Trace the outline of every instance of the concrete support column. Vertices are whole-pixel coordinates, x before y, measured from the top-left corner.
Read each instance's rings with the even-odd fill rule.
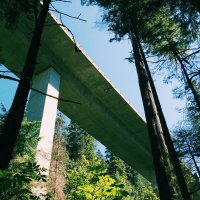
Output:
[[[151,181],[154,192],[158,195],[159,195],[158,187],[157,184],[155,172],[153,172],[152,177],[152,181]]]
[[[31,91],[31,92],[27,108],[27,119],[31,121],[41,121],[41,126],[39,135],[40,139],[37,146],[36,156],[36,160],[39,165],[47,170],[45,174],[49,176],[49,172],[51,157],[53,143],[55,123],[56,119],[57,108],[58,100],[41,94],[35,91]],[[32,87],[41,91],[47,94],[57,97],[59,96],[60,76],[53,68],[49,68],[38,75],[34,78],[33,82]]]

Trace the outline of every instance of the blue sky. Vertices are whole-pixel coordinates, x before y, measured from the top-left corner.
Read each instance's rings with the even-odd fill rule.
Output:
[[[112,33],[107,32],[105,24],[100,24],[101,20],[102,10],[98,8],[93,6],[88,6],[90,7],[80,5],[80,0],[73,0],[72,3],[58,3],[56,7],[60,9],[73,16],[79,16],[80,13],[82,18],[88,21],[87,22],[83,22],[69,18],[63,16],[63,20],[68,28],[72,31],[78,44],[84,49],[89,56],[112,82],[131,103],[136,110],[144,117],[144,112],[141,99],[136,71],[134,64],[129,63],[125,58],[129,57],[129,53],[131,50],[131,44],[129,40],[125,40],[118,42],[109,43],[109,39],[113,37]],[[166,119],[170,129],[177,123],[177,121],[182,119],[183,115],[177,112],[176,108],[180,108],[184,107],[185,102],[173,98],[172,89],[176,84],[175,82],[168,84],[163,84],[163,76],[156,75],[154,78],[157,90],[163,109]]]
[[[129,56],[129,52],[131,51],[131,45],[128,40],[124,40],[119,43],[115,42],[113,43],[109,43],[109,40],[112,36],[112,34],[106,31],[106,25],[100,25],[101,17],[101,10],[96,7],[84,7],[80,5],[80,0],[72,0],[72,3],[57,3],[56,7],[60,9],[64,12],[73,16],[78,16],[81,12],[81,17],[87,20],[87,22],[81,22],[81,21],[65,17],[63,17],[63,20],[66,25],[73,33],[77,42],[86,52],[89,56],[100,68],[104,73],[121,92],[131,103],[136,110],[144,117],[144,113],[138,83],[136,71],[134,65],[129,63],[125,58]],[[166,85],[162,81],[163,77],[156,75],[156,86],[167,122],[171,129],[183,116],[177,112],[176,108],[180,108],[184,106],[184,102],[173,98],[172,91],[172,86],[173,88],[175,83]],[[3,103],[8,110],[12,101],[15,91],[16,87],[16,83],[12,82],[13,81],[0,80],[0,103]],[[4,69],[1,66],[0,69]]]

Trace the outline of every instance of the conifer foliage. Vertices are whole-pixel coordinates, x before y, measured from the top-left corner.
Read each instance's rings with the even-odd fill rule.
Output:
[[[168,69],[170,76],[174,77],[184,84],[185,92],[190,98],[186,98],[199,112],[200,102],[199,90],[196,83],[199,83],[199,69],[198,64],[195,64],[195,60],[199,51],[199,14],[198,5],[193,1],[186,2],[184,1],[168,1],[146,0],[142,1],[136,0],[133,1],[129,0],[124,1],[116,0],[103,1],[99,0],[89,0],[87,1],[82,1],[82,4],[95,5],[99,6],[104,9],[102,20],[107,25],[107,29],[113,33],[114,37],[109,41],[120,41],[127,35],[132,43],[133,51],[133,55],[130,61],[134,61],[137,71],[139,84],[144,107],[154,164],[160,198],[169,200],[174,198],[178,195],[185,200],[191,199],[188,187],[176,152],[167,126],[149,68],[148,57],[150,57],[150,62],[159,63],[158,69]],[[178,185],[180,190],[180,195],[174,189],[174,185]],[[169,177],[174,174],[176,177],[173,182]],[[154,61],[156,57],[159,61]],[[173,183],[177,181],[178,184]]]
[[[151,184],[143,178],[134,170],[120,159],[107,150],[104,157],[96,147],[97,141],[75,123],[71,122],[68,126],[63,122],[64,116],[59,112],[56,125],[56,134],[54,139],[54,143],[51,168],[50,183],[50,187],[51,195],[55,200],[59,199],[64,200],[64,199],[75,200],[113,200],[120,199],[129,200],[133,199],[138,200],[142,199],[147,200],[149,199],[154,200],[158,200],[157,196],[153,190]]]

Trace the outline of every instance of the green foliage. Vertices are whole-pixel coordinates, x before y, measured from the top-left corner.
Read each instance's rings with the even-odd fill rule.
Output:
[[[82,199],[80,200],[89,199],[100,199],[104,200],[111,199],[122,199],[122,197],[127,196],[128,192],[125,190],[124,185],[123,183],[120,184],[115,182],[117,181],[111,177],[111,176],[107,174],[107,170],[106,168],[102,168],[101,163],[102,162],[98,157],[94,157],[92,161],[88,161],[85,157],[86,156],[82,156],[82,158],[79,162],[82,164],[76,165],[76,164],[67,171],[67,182],[66,189],[68,196],[69,199],[77,199],[75,200]]]
[[[199,163],[200,149],[200,135],[199,137],[200,129],[200,122],[199,124],[200,118],[200,114],[198,110],[196,109],[196,105],[193,101],[191,98],[188,102],[187,107],[184,111],[184,116],[185,114],[184,120],[180,121],[178,125],[174,128],[173,135],[174,142],[176,149],[177,152],[179,156],[186,164],[186,166],[190,168],[192,172],[198,174],[199,177],[200,175],[200,170],[195,163]],[[200,91],[199,88],[198,86],[198,91]]]
[[[111,176],[112,177],[116,179],[117,180],[123,180],[127,179],[127,175],[126,166],[124,162],[119,158],[112,153],[112,152],[107,149],[106,151],[106,155],[108,168],[108,172]]]
[[[89,135],[82,129],[78,127],[78,125],[71,123],[67,129],[69,134],[67,137],[67,148],[69,155],[70,160],[68,162],[66,174],[67,181],[66,188],[66,193],[67,199],[73,200],[96,199],[121,199],[129,194],[125,189],[123,183],[114,179],[108,172],[107,166],[104,160],[100,154],[95,155],[95,150],[94,139]]]
[[[121,182],[124,184],[124,188],[128,191],[128,195],[125,199],[130,200],[128,199],[141,200],[158,200],[157,196],[153,190],[151,184],[141,176],[132,168],[128,165],[124,163],[121,159],[116,156],[110,151],[107,148],[106,153],[107,163],[108,167],[108,171],[112,178],[114,178],[117,182]]]
[[[137,1],[139,0],[131,1],[111,0],[107,1],[95,0],[89,0],[88,3],[97,5],[103,8],[104,12],[101,20],[108,25],[108,30],[115,34],[112,40],[120,41],[125,36],[131,34],[137,38],[141,45],[141,49],[145,52],[145,56],[150,57],[150,62],[159,63],[155,67],[155,71],[162,69],[166,70],[163,72],[168,72],[166,80],[167,82],[172,78],[176,78],[182,87],[176,91],[177,96],[183,96],[187,98],[189,109],[193,114],[191,115],[192,121],[199,121],[199,111],[195,112],[198,99],[200,99],[199,86],[199,58],[198,54],[200,50],[199,45],[199,35],[200,31],[199,26],[199,13],[195,12],[193,8],[199,8],[194,6],[193,1],[178,1],[178,3],[173,0],[165,1],[156,0],[152,2],[147,0]],[[199,127],[194,126],[194,122],[187,132],[191,135],[199,132]],[[115,167],[117,160],[115,160],[112,164],[111,168]],[[187,119],[189,122],[191,125],[191,119]],[[132,57],[127,60],[133,61]],[[156,57],[158,61],[154,61]]]
[[[12,27],[16,24],[18,20],[21,15],[23,16],[23,15],[27,17],[28,16],[30,17],[33,13],[34,7],[40,2],[37,0],[3,0],[5,1],[1,1],[0,12],[0,19],[4,19],[7,25],[10,27],[12,26]]]
[[[34,157],[35,151],[36,146],[39,139],[39,131],[40,123],[36,121],[30,122],[26,119],[23,120],[22,124],[15,148],[14,147],[13,157],[16,161],[16,159],[20,159],[24,161],[34,161]],[[2,105],[1,104],[0,123],[0,130],[3,125],[5,119],[7,115],[7,112],[4,106]]]
[[[185,2],[180,0],[175,2],[174,0],[164,1],[156,0],[152,2],[147,0],[123,1],[111,0],[107,1],[95,0],[90,0],[81,2],[86,4],[97,5],[103,8],[104,12],[102,16],[102,22],[108,26],[108,30],[115,34],[112,40],[120,41],[125,35],[129,35],[130,32],[134,32],[138,37],[142,43],[142,47],[146,50],[146,56],[150,57],[154,57],[154,60],[149,59],[154,62],[156,57],[157,59],[155,67],[155,71],[162,69],[167,69],[168,73],[166,79],[174,77],[178,79],[182,85],[183,82],[186,89],[188,95],[190,90],[181,69],[177,66],[180,65],[174,52],[176,52],[184,64],[187,72],[192,80],[194,86],[199,84],[199,57],[197,56],[199,51],[199,35],[200,31],[199,27],[200,17],[200,13],[195,11],[197,4],[193,4],[192,1]],[[133,61],[131,57],[127,60]]]
[[[159,199],[155,192],[154,192],[150,183],[142,177],[143,176],[138,175],[138,179],[135,189],[134,200],[159,200]]]
[[[88,160],[92,159],[94,155],[94,151],[95,147],[94,142],[94,138],[87,133],[76,124],[72,122],[67,128],[68,134],[69,134],[67,138],[67,149],[69,154],[69,158],[72,159],[76,160],[81,159],[82,155],[85,155]]]
[[[107,149],[106,154],[106,160],[97,150],[97,154],[94,153],[94,139],[91,139],[90,143],[86,149],[81,149],[85,147],[85,142],[88,138],[88,134],[87,134],[81,129],[73,123],[68,127],[69,132],[74,135],[70,136],[69,133],[67,141],[70,143],[70,146],[76,146],[76,148],[67,148],[70,156],[67,164],[66,177],[66,186],[65,188],[66,198],[70,200],[82,200],[86,199],[90,200],[110,200],[121,200],[119,199],[128,200],[158,200],[157,195],[153,191],[151,186],[149,182],[139,176],[131,167],[127,165],[120,159]],[[71,153],[71,151],[80,153]],[[83,141],[83,144],[80,143]]]
[[[185,1],[181,0],[166,0],[162,1],[160,0],[156,0],[154,4],[154,7],[158,8],[167,6],[168,7],[170,8],[170,11],[173,16],[174,20],[178,21],[181,25],[182,29],[186,31],[190,31],[193,35],[196,28],[197,30],[198,28],[199,21],[200,5],[198,1],[198,0]]]
[[[35,149],[38,141],[39,139],[38,134],[39,136],[39,131],[40,123],[38,122],[30,122],[25,119],[24,119],[22,123],[22,127],[17,141],[16,148],[14,149],[13,156],[14,157],[16,158],[17,156],[26,157],[28,156],[30,160],[34,160]]]
[[[191,110],[193,111],[188,110],[187,114],[187,118],[183,121],[178,124],[180,125],[175,128],[173,137],[176,150],[179,156],[186,164],[186,166],[190,168],[192,172],[198,174],[199,177],[200,175],[200,170],[197,163],[199,163],[200,149],[200,138],[199,134],[200,130],[199,118],[199,114],[197,111]]]
[[[22,123],[22,124],[15,148],[14,147],[13,158],[21,160],[20,159],[24,161],[34,161],[35,150],[37,143],[39,139],[38,134],[39,136],[39,131],[40,123],[36,121],[30,122],[26,120],[28,119],[24,119]],[[3,125],[5,119],[7,115],[7,112],[4,106],[2,105],[1,104],[1,109],[2,113],[0,113],[0,130]]]
[[[33,194],[30,187],[31,183],[33,180],[40,181],[46,181],[46,176],[41,173],[45,170],[41,168],[35,163],[31,162],[12,162],[8,170],[2,171],[0,171],[0,199],[5,200],[19,199],[23,200],[28,199],[39,199],[39,197]]]
[[[200,127],[197,129],[191,129],[194,127],[188,127],[188,129],[187,130],[186,127],[181,129],[180,128],[175,131],[174,132],[174,139],[177,151],[178,151],[180,157],[185,157],[186,159],[189,153],[189,148],[193,154],[198,157],[200,156],[200,139],[199,135]],[[189,156],[191,156],[190,154]]]
[[[189,188],[192,194],[193,191],[195,191],[195,189],[200,187],[199,177],[195,174],[195,175],[191,173],[192,170],[190,165],[185,165],[185,163],[182,163],[182,168],[185,175],[186,180]]]
[[[137,171],[136,171],[131,167],[125,163],[126,168],[127,180],[129,181],[131,185],[137,185],[138,179],[138,175]]]
[[[9,200],[7,199],[13,200],[18,199],[22,200],[29,199],[40,199],[41,196],[37,196],[32,193],[31,189],[31,185],[32,181],[39,181],[46,182],[46,176],[42,173],[46,170],[38,166],[34,161],[34,157],[36,145],[38,140],[39,126],[39,122],[29,122],[25,119],[22,124],[22,125],[15,149],[14,148],[13,158],[9,166],[8,170],[0,171],[0,199],[5,200]],[[0,129],[2,126],[5,118],[7,114],[6,110],[2,105],[2,112],[0,115]],[[43,196],[47,199],[50,197],[47,195]]]

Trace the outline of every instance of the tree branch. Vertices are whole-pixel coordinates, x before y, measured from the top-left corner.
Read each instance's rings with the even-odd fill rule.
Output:
[[[16,71],[12,70],[1,70],[0,73],[13,73],[21,75],[21,72]]]
[[[39,93],[46,96],[56,99],[60,101],[61,101],[77,104],[81,104],[81,103],[74,101],[66,99],[58,98],[54,96],[47,94],[41,91],[34,88],[30,87],[30,89]],[[6,79],[18,82],[21,81],[19,79],[4,75],[1,75],[0,73],[0,79],[3,78],[1,79]]]
[[[80,13],[78,17],[75,17],[62,12],[55,8],[55,5],[54,7],[51,3],[51,5],[53,8],[54,9],[49,9],[50,11],[58,13],[68,17],[82,21],[86,22],[87,21],[81,18],[80,17]]]

